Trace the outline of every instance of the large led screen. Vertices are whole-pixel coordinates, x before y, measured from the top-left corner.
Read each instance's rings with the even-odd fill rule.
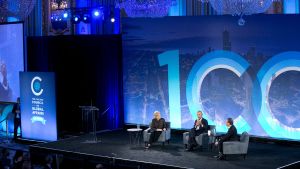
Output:
[[[300,27],[300,22],[294,22],[300,20],[300,16],[294,15],[255,15],[246,17],[246,24],[239,27],[237,17],[227,16],[181,17],[149,18],[128,18],[123,20],[123,74],[125,123],[143,124],[147,125],[153,117],[153,111],[158,110],[166,120],[171,122],[171,127],[188,129],[192,127],[198,110],[203,111],[205,117],[211,125],[216,125],[218,133],[228,131],[224,123],[228,117],[233,118],[239,133],[246,131],[252,135],[286,139],[300,140]]]
[[[0,101],[9,102],[16,102],[17,96],[18,98],[20,94],[19,87],[19,71],[24,71],[24,64],[23,57],[24,59],[23,42],[23,23],[11,23],[9,24],[0,24]]]

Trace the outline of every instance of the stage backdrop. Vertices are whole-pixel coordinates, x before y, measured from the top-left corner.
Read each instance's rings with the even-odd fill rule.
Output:
[[[124,40],[123,47],[123,71],[125,122],[130,123],[149,124],[155,110],[160,111],[165,119],[171,122],[172,128],[182,128],[187,129],[192,127],[198,110],[203,111],[208,122],[217,126],[217,131],[222,132],[228,131],[225,125],[226,118],[233,118],[239,133],[247,130],[251,135],[300,140],[300,30],[300,17],[295,15],[257,15],[246,17],[246,26],[238,26],[237,22],[238,18],[229,16],[181,17],[123,19]]]
[[[19,89],[19,71],[24,71],[24,64],[23,57],[24,59],[23,43],[24,45],[23,38],[23,23],[12,23],[10,24],[0,24],[0,101],[11,102],[16,102],[17,96],[18,98],[20,94]]]
[[[31,37],[27,37],[27,67],[28,71],[38,71],[55,72],[56,77],[57,103],[57,113],[58,131],[63,134],[68,131],[72,133],[82,131],[82,121],[81,110],[79,106],[92,104],[100,109],[97,121],[97,130],[121,128],[124,123],[123,119],[122,82],[122,40],[120,35],[83,35],[81,36],[53,36]],[[110,108],[107,112],[102,114],[108,107]]]
[[[53,141],[57,140],[57,133],[56,110],[56,101],[55,78],[54,73],[46,72],[20,72],[21,106],[21,119],[22,137],[24,138],[38,140]]]

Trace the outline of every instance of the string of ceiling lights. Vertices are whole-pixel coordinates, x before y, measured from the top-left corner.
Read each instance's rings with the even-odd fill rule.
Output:
[[[51,4],[51,22],[65,22],[71,20],[72,24],[77,24],[81,22],[88,23],[89,23],[93,20],[102,20],[102,21],[106,19],[105,16],[109,16],[109,18],[111,22],[115,22],[115,19],[113,15],[113,11],[108,7],[101,6],[93,7],[87,7],[77,8],[79,7],[73,8],[69,7],[69,2],[65,0],[58,2],[56,0],[52,0],[50,6]]]

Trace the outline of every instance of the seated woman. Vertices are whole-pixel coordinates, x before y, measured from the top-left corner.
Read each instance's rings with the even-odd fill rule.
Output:
[[[151,133],[148,145],[147,144],[146,148],[149,148],[152,144],[153,143],[157,141],[162,132],[166,130],[166,126],[165,119],[163,118],[161,118],[161,116],[160,112],[156,111],[154,113],[154,119],[153,117],[152,122],[150,128],[151,128],[150,131]]]

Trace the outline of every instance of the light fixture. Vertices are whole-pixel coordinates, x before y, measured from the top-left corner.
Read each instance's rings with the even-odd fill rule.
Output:
[[[67,19],[68,17],[68,12],[64,12],[63,14],[63,18]]]
[[[59,7],[58,3],[54,0],[52,0],[50,4],[51,8],[51,10],[57,10]]]
[[[160,17],[167,16],[170,8],[175,2],[174,0],[123,0],[123,1],[117,4],[116,7],[123,9],[124,9],[128,17]]]
[[[100,11],[97,9],[93,11],[93,15],[96,17],[100,16]]]
[[[81,22],[81,19],[79,15],[73,15],[72,19],[72,23],[75,24],[77,24]]]
[[[60,2],[59,9],[64,9],[68,8],[68,2],[65,0],[63,0]]]
[[[209,2],[213,8],[219,14],[227,14],[235,16],[239,16],[240,18],[237,23],[241,26],[245,25],[245,21],[243,18],[244,15],[250,15],[255,14],[262,13],[267,11],[274,1],[279,1],[277,0],[200,0],[204,2]]]
[[[11,17],[16,19],[19,21],[24,21],[32,11],[36,3],[36,0],[13,0],[0,0],[0,20],[5,22],[9,17]],[[13,9],[11,8],[12,6],[13,8]]]
[[[110,21],[113,23],[115,22],[115,18],[113,16]]]
[[[103,7],[97,7],[95,8],[67,8],[63,10],[59,9],[54,11],[51,11],[51,21],[55,21],[56,18],[59,18],[56,20],[60,21],[59,19],[61,19],[61,21],[66,21],[66,20],[70,19],[70,20],[73,24],[77,24],[81,22],[88,23],[90,23],[93,18],[95,20],[101,18],[103,19],[104,18],[104,14]]]
[[[90,23],[90,15],[88,14],[84,14],[82,17],[82,21],[85,23]]]
[[[103,20],[104,14],[102,6],[101,8],[96,8],[92,10],[92,14],[93,18],[97,19],[98,18],[102,18]]]

